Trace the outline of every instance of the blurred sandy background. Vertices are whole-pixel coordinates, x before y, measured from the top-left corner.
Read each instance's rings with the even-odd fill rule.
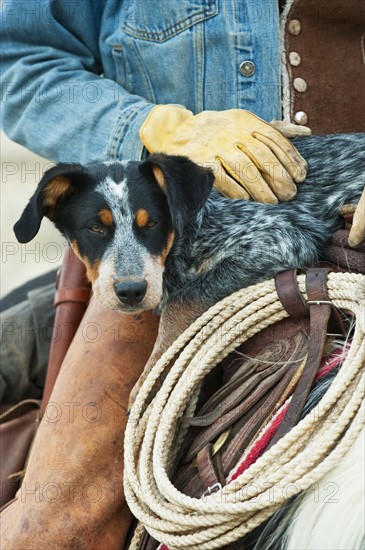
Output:
[[[31,243],[21,245],[17,242],[12,229],[35,189],[41,177],[45,167],[50,167],[51,163],[14,143],[1,132],[0,139],[1,169],[1,186],[0,191],[1,213],[1,253],[0,276],[0,290],[1,296],[34,277],[54,269],[60,265],[62,257],[67,246],[64,239],[47,219],[43,220],[40,231]]]

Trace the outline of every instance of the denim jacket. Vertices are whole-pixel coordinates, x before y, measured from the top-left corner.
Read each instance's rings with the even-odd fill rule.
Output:
[[[278,0],[104,0],[30,0],[26,2],[3,0],[1,7],[2,58],[1,65],[2,114],[4,131],[13,139],[50,160],[81,163],[105,159],[140,158],[142,153],[139,128],[154,105],[168,103],[183,105],[194,112],[240,108],[250,110],[266,120],[281,118]]]

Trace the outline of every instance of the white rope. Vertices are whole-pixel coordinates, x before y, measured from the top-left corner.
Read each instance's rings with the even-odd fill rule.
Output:
[[[353,444],[364,424],[363,410],[365,385],[363,369],[365,353],[365,276],[346,273],[329,273],[327,282],[328,294],[335,307],[351,312],[356,318],[355,332],[348,354],[340,371],[313,413],[309,414],[233,482],[216,493],[200,499],[187,496],[176,489],[169,478],[172,463],[177,451],[176,444],[181,441],[180,417],[188,411],[191,415],[195,408],[197,391],[206,375],[217,363],[250,337],[287,316],[279,300],[272,280],[241,290],[216,304],[185,331],[156,364],[143,384],[128,422],[125,437],[125,493],[132,512],[155,539],[167,545],[169,549],[209,549],[219,548],[240,538],[266,519],[287,500],[316,482],[335,466]],[[149,406],[148,399],[155,382],[164,373],[167,377]],[[129,548],[137,549],[144,530],[139,526]],[[298,285],[305,299],[304,276],[298,276]]]

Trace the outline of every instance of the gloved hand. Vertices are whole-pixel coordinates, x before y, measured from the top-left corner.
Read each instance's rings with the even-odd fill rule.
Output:
[[[296,194],[295,182],[301,182],[305,179],[307,165],[294,146],[273,127],[248,111],[235,109],[223,111],[204,111],[196,115],[184,108],[176,105],[157,105],[150,113],[140,129],[140,139],[149,152],[158,152],[175,155],[185,155],[195,162],[211,168],[215,176],[215,187],[226,197],[247,199],[251,197],[258,202],[274,203],[291,200]]]
[[[365,240],[365,187],[361,196],[361,197],[354,213],[352,224],[349,235],[348,242],[351,247],[355,248],[361,245]]]

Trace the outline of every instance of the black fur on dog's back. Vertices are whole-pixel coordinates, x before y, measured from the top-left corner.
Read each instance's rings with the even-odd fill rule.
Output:
[[[311,267],[316,264],[331,236],[343,223],[338,213],[342,204],[358,201],[364,186],[365,134],[349,134],[344,135],[314,136],[294,140],[295,145],[308,163],[308,176],[304,183],[299,184],[297,197],[292,202],[273,205],[226,199],[213,190],[204,207],[184,231],[183,237],[177,240],[167,260],[164,280],[165,296],[184,301],[195,301],[211,304],[237,290],[271,277],[286,269]]]

